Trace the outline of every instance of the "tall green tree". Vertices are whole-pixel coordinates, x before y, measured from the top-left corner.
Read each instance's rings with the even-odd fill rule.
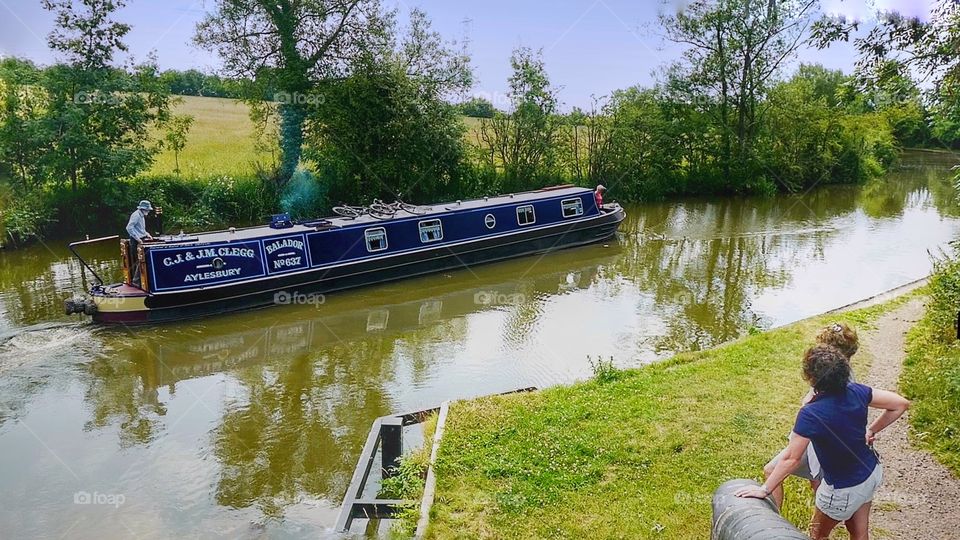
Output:
[[[409,29],[398,38],[391,29],[389,47],[363,55],[354,61],[349,78],[326,85],[322,98],[308,108],[308,119],[315,129],[307,141],[308,155],[323,168],[332,184],[329,196],[332,201],[369,201],[374,198],[395,198],[399,196],[413,202],[424,202],[443,197],[460,197],[469,187],[463,185],[465,170],[464,125],[458,111],[446,98],[461,94],[472,85],[472,75],[465,52],[433,30],[425,12],[415,9],[410,12]]]
[[[23,134],[44,140],[46,151],[40,165],[45,170],[44,178],[58,182],[68,179],[75,192],[80,183],[95,186],[117,179],[131,177],[149,166],[158,147],[151,143],[150,129],[167,118],[169,111],[169,93],[159,81],[155,63],[146,63],[121,70],[112,66],[116,53],[127,50],[123,40],[130,27],[113,19],[114,12],[125,4],[119,0],[43,0],[43,7],[55,13],[55,28],[48,37],[48,44],[64,61],[45,70],[40,82],[45,94],[41,125]]]
[[[302,151],[308,104],[316,99],[311,96],[325,83],[346,78],[354,59],[371,50],[386,47],[387,30],[393,14],[383,12],[380,0],[216,0],[213,8],[197,26],[194,39],[197,44],[220,54],[226,74],[235,78],[251,79],[256,82],[247,98],[255,103],[264,100],[264,90],[279,102],[281,159],[275,180],[280,188],[288,181],[299,163]]]
[[[960,4],[954,0],[936,0],[932,5],[929,21],[905,16],[895,10],[878,13],[879,22],[864,35],[853,37],[863,24],[859,21],[850,21],[842,17],[825,18],[816,25],[815,34],[819,46],[824,47],[837,40],[853,42],[860,54],[856,71],[866,87],[879,85],[889,87],[888,83],[903,79],[908,74],[913,74],[931,83],[925,97],[932,110],[937,135],[947,142],[960,141],[960,41]]]
[[[487,167],[502,174],[502,190],[512,191],[551,175],[554,171],[559,130],[557,89],[551,85],[542,56],[542,52],[522,47],[514,50],[511,59],[513,73],[509,79],[509,96],[512,110],[505,113],[497,112],[492,119],[483,121],[478,135],[480,149]]]
[[[679,94],[675,99],[699,105],[712,119],[713,129],[719,144],[717,154],[722,173],[729,183],[733,180],[734,172],[747,172],[761,121],[762,102],[771,83],[803,43],[813,22],[817,0],[694,0],[677,12],[662,15],[660,21],[669,40],[684,46],[683,60],[671,70],[673,80],[671,86]]]

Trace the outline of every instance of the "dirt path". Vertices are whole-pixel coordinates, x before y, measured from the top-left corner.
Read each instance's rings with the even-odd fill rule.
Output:
[[[907,439],[909,411],[903,418],[883,431],[878,438],[877,447],[883,460],[884,472],[883,485],[874,502],[871,524],[878,538],[930,540],[960,539],[960,481],[929,454],[913,447]],[[878,321],[876,329],[861,333],[861,349],[873,358],[865,383],[880,388],[896,390],[904,359],[905,334],[923,314],[923,299],[915,299],[885,315]]]

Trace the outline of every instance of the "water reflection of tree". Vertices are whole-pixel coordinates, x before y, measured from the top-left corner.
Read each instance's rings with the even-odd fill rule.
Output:
[[[652,339],[652,348],[658,352],[702,349],[740,336],[752,326],[764,324],[751,309],[750,300],[761,291],[785,286],[800,263],[823,256],[824,245],[833,233],[822,221],[854,209],[855,190],[842,190],[828,197],[816,192],[793,200],[745,199],[728,199],[717,202],[693,201],[680,206],[660,206],[642,209],[642,219],[631,218],[623,229],[627,248],[615,269],[651,295],[655,308],[665,321],[666,332]]]
[[[242,402],[230,404],[214,436],[215,453],[222,465],[215,498],[219,504],[232,507],[258,506],[266,516],[278,516],[302,491],[337,501],[346,490],[358,452],[368,433],[371,419],[390,413],[390,404],[383,390],[393,377],[393,340],[388,338],[332,344],[313,354],[307,353],[241,369],[234,375],[246,393]]]
[[[3,309],[0,313],[15,326],[25,326],[57,319],[64,319],[63,300],[73,294],[84,294],[92,281],[92,275],[83,272],[80,263],[70,255],[63,245],[47,245],[41,244],[7,252],[0,251],[0,289],[3,295]],[[103,245],[95,249],[88,261],[105,280],[116,277],[120,267],[115,245],[111,244],[108,252]]]
[[[149,443],[161,428],[160,418],[166,414],[166,408],[157,398],[157,388],[149,383],[149,374],[146,368],[153,363],[146,357],[154,353],[145,348],[135,348],[130,359],[102,356],[87,364],[89,378],[84,400],[91,405],[91,417],[85,425],[84,430],[104,428],[112,424],[117,426],[122,447]]]

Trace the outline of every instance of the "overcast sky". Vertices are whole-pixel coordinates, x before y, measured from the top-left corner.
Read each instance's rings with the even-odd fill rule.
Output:
[[[388,5],[395,5],[403,15],[416,6],[427,12],[437,30],[451,39],[468,40],[477,83],[472,93],[483,96],[502,106],[509,69],[510,51],[520,45],[543,49],[545,62],[553,84],[559,87],[564,107],[589,105],[591,95],[602,96],[613,90],[637,84],[652,85],[656,69],[677,58],[680,48],[663,42],[656,24],[660,10],[681,8],[685,0],[670,0],[665,4],[659,0],[555,0],[551,1],[503,0],[464,1],[448,0],[384,1]],[[126,40],[135,59],[143,60],[150,51],[155,51],[161,68],[216,70],[219,66],[217,56],[195,48],[191,42],[195,24],[213,4],[212,0],[130,0],[116,18],[133,26]],[[0,54],[26,57],[44,65],[56,60],[45,43],[52,26],[53,16],[41,8],[39,0],[0,0]],[[927,17],[930,3],[924,0],[823,0],[823,10],[870,21],[876,9],[895,9],[909,15]],[[855,57],[851,45],[839,44],[826,51],[802,50],[799,60],[851,71]]]

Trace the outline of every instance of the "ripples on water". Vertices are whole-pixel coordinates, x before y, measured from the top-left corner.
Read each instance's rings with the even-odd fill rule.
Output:
[[[246,538],[328,535],[371,422],[376,416],[437,405],[442,400],[567,382],[589,376],[587,356],[612,356],[620,366],[637,366],[678,351],[702,349],[761,328],[797,320],[922,277],[930,267],[927,250],[937,250],[958,235],[956,194],[943,163],[921,163],[883,181],[863,187],[835,186],[800,195],[758,199],[695,200],[630,207],[619,241],[337,294],[319,306],[289,306],[144,329],[100,328],[61,315],[63,297],[87,287],[79,267],[60,246],[40,247],[0,254],[0,499],[0,530],[4,537],[48,536],[165,538],[196,534]],[[114,246],[106,246],[92,258],[98,272],[117,277]],[[125,496],[122,505],[74,504],[77,492]]]

